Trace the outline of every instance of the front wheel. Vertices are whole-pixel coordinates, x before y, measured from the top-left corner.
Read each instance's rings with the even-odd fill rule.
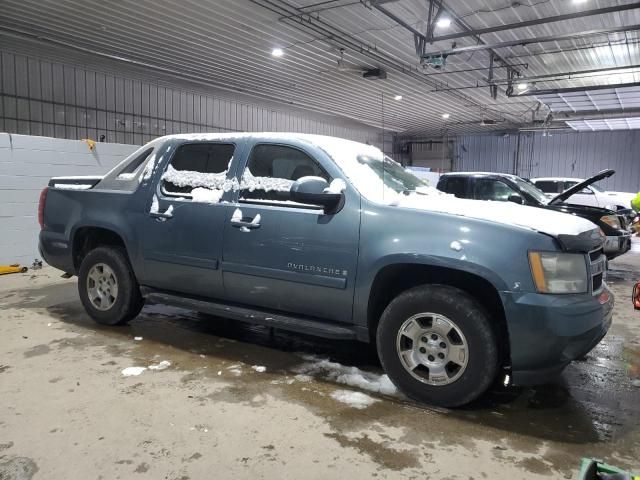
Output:
[[[486,313],[470,295],[456,288],[443,285],[423,285],[406,291],[391,301],[381,316],[376,336],[378,352],[382,365],[394,384],[408,396],[419,401],[445,407],[456,407],[472,402],[485,392],[496,378],[498,370],[498,352],[496,336]]]
[[[80,298],[88,314],[98,323],[108,325],[114,325],[123,324],[135,317],[142,308],[144,301],[140,293],[139,287],[123,250],[118,248],[98,247],[87,254],[81,264],[78,274],[78,287]]]

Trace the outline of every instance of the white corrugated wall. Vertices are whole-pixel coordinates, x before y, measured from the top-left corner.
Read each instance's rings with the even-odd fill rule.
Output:
[[[0,49],[0,131],[14,133],[72,139],[90,138],[98,140],[103,136],[108,143],[143,144],[158,136],[175,133],[241,131],[287,131],[330,135],[379,145],[381,140],[378,129],[348,120],[315,113],[224,92],[203,90],[185,82],[159,78],[123,67],[116,72],[91,70],[79,65],[48,60]]]
[[[507,173],[514,173],[526,178],[546,176],[560,176],[586,178],[604,169],[613,168],[617,174],[599,183],[604,189],[620,191],[635,192],[640,191],[640,131],[625,131],[541,133],[519,133],[495,135],[479,135],[459,136],[455,140],[454,170],[459,171],[491,171]]]

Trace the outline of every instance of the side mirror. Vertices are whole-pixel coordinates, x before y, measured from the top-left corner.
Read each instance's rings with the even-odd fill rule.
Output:
[[[327,213],[333,212],[339,205],[343,197],[343,193],[334,191],[329,188],[329,183],[324,179],[320,177],[311,176],[307,176],[299,179],[294,182],[290,189],[290,194],[291,200],[299,203],[322,206]]]
[[[522,197],[518,194],[512,194],[508,197],[508,201],[511,202],[518,204],[524,204],[524,201]]]
[[[640,310],[640,282],[634,283],[632,299],[634,308],[636,310]]]

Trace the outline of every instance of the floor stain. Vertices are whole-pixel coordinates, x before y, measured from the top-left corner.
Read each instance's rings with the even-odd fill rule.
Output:
[[[47,345],[41,344],[43,345],[37,345],[24,352],[24,357],[26,358],[37,357],[35,356],[45,355],[51,352],[51,348]]]
[[[339,442],[341,446],[354,448],[360,452],[369,456],[373,461],[386,468],[394,470],[402,470],[408,468],[417,468],[421,466],[416,454],[408,451],[402,451],[387,447],[370,439],[366,434],[358,438],[351,438],[345,435],[336,433],[325,433],[326,436]],[[421,457],[425,460],[425,454]]]
[[[11,457],[4,459],[0,458],[0,479],[5,480],[31,480],[38,471],[39,469],[36,464],[32,459],[25,457]]]
[[[136,473],[144,473],[148,471],[150,467],[147,463],[143,462],[138,465],[134,471]]]

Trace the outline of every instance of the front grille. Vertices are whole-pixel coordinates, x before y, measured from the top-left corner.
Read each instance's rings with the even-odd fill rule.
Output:
[[[589,252],[590,265],[589,266],[590,270],[589,271],[591,278],[591,291],[594,295],[599,294],[604,282],[604,274],[606,267],[606,258],[603,253],[603,249],[600,248]]]

